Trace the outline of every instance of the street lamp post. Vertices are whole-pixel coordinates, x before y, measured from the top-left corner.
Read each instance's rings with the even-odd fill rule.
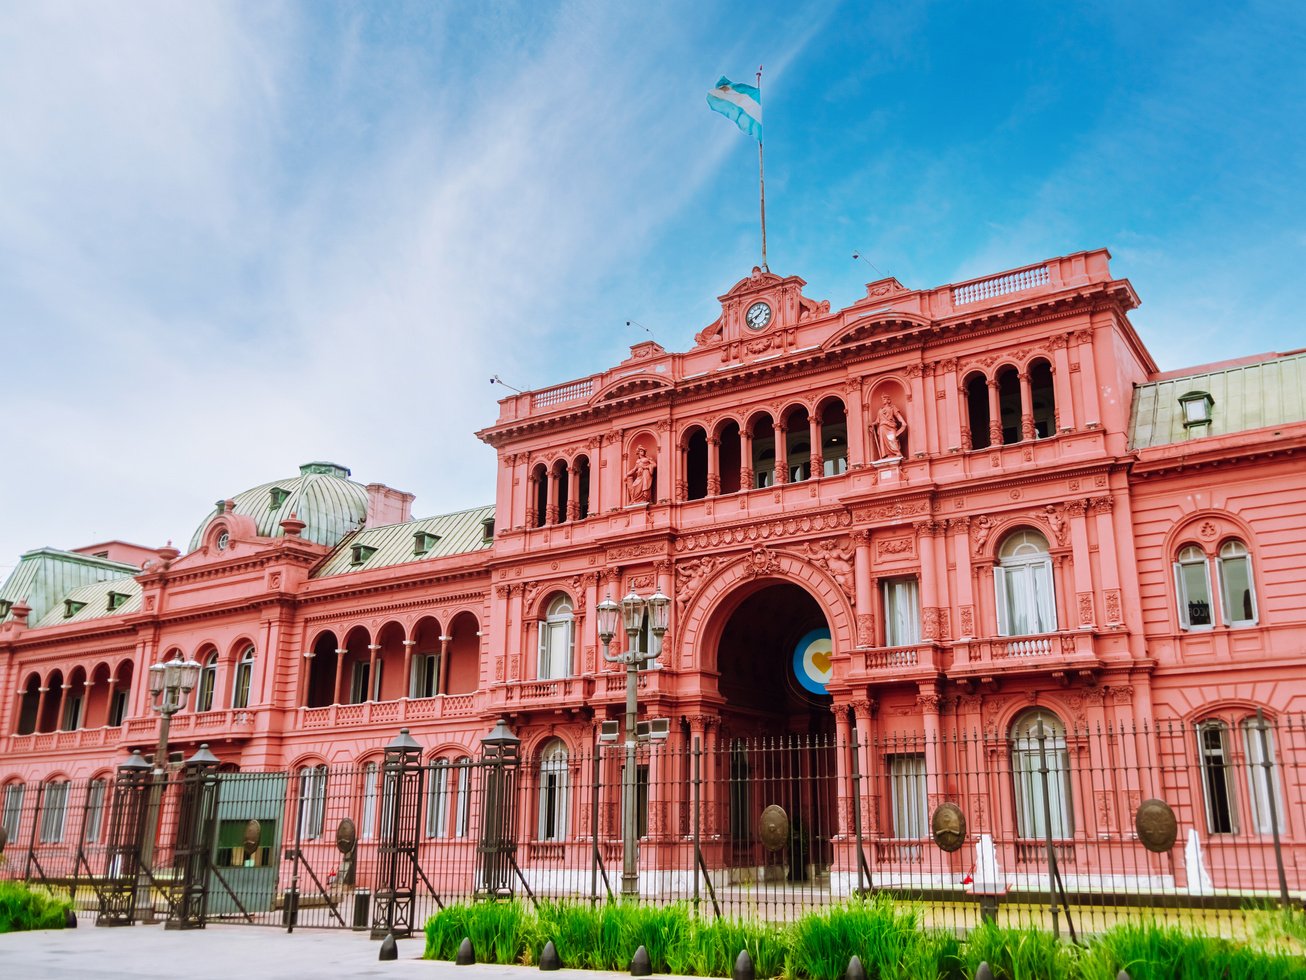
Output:
[[[622,893],[624,898],[638,897],[638,816],[636,810],[637,786],[636,764],[637,732],[637,694],[638,672],[642,664],[656,660],[660,649],[661,640],[667,629],[670,599],[659,591],[646,599],[632,591],[618,604],[609,597],[597,605],[598,632],[605,662],[625,664],[626,670],[626,707],[624,736],[625,760],[623,776],[623,856]],[[625,652],[615,655],[610,654],[610,644],[616,633],[619,617],[629,640]],[[637,641],[647,612],[651,637],[650,650],[640,650]]]
[[[175,657],[169,662],[151,665],[148,672],[151,707],[160,714],[159,736],[155,752],[151,786],[144,829],[140,847],[140,872],[138,886],[138,898],[142,921],[151,921],[153,917],[153,894],[150,880],[153,873],[154,852],[164,788],[166,783],[168,740],[171,717],[183,707],[190,692],[196,686],[202,668],[198,662]]]

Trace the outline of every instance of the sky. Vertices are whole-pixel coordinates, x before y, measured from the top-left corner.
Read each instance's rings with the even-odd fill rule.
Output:
[[[518,388],[542,388],[611,367],[650,334],[669,350],[685,350],[720,310],[716,298],[759,261],[756,145],[705,103],[718,76],[748,81],[763,64],[769,268],[808,280],[807,295],[845,307],[883,274],[925,289],[1085,249],[1110,248],[1114,275],[1131,279],[1144,304],[1131,317],[1162,370],[1306,345],[1299,304],[1306,247],[1306,4],[1271,3],[662,2],[180,3],[0,1],[0,576],[27,550],[116,540],[184,546],[215,501],[325,459],[351,467],[355,479],[413,491],[419,517],[492,501],[495,454],[472,434],[497,418],[495,375]]]

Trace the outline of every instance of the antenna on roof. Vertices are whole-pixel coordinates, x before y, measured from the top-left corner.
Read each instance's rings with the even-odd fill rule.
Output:
[[[634,326],[640,327],[643,330],[649,335],[651,340],[655,343],[657,343],[656,339],[651,330],[638,321],[628,320],[626,322],[627,327]]]
[[[859,260],[864,262],[869,266],[881,277],[885,277],[885,274],[878,269],[865,255],[863,251],[859,249],[855,249],[852,253],[853,260]]]
[[[489,380],[491,384],[498,384],[514,391],[519,394],[523,393],[522,390],[505,382],[496,374],[492,376]]]

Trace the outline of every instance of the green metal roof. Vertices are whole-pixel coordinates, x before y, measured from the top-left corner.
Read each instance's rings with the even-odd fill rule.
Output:
[[[235,512],[253,519],[261,536],[272,537],[281,535],[280,523],[294,514],[305,523],[304,538],[318,544],[333,546],[362,524],[367,512],[368,498],[365,486],[348,479],[350,472],[347,468],[329,463],[316,462],[301,465],[300,475],[259,485],[234,496]],[[189,552],[197,548],[207,527],[221,513],[221,503],[198,527],[190,541]],[[274,495],[273,490],[283,491]]]
[[[53,608],[58,607],[62,612],[62,602],[71,592],[85,585],[136,574],[139,570],[130,565],[52,548],[40,548],[22,555],[18,564],[0,588],[0,599],[13,603],[24,600],[31,608],[29,623],[38,623]],[[13,617],[11,612],[3,618]]]
[[[1286,355],[1271,355],[1265,360],[1192,374],[1138,385],[1135,390],[1131,418],[1131,446],[1137,450],[1278,425],[1306,421],[1306,351]],[[1200,391],[1212,397],[1211,424],[1185,429],[1180,397]]]
[[[71,590],[57,602],[38,621],[34,618],[30,621],[36,628],[53,626],[125,614],[139,611],[142,601],[140,585],[131,575],[89,584]],[[125,597],[113,610],[109,609],[110,592]],[[80,604],[80,608],[74,606],[75,611],[69,614],[68,603]]]
[[[489,505],[445,515],[361,530],[345,539],[312,573],[312,577],[319,578],[422,561],[488,549],[491,543],[484,538],[485,521],[494,517],[494,507]],[[424,540],[422,544],[429,544],[429,550],[421,554],[414,553],[417,534],[436,536],[434,541]]]

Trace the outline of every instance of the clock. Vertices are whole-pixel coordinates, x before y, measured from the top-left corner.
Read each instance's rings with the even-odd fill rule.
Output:
[[[761,330],[768,326],[772,319],[773,314],[770,306],[765,302],[758,301],[749,307],[744,317],[746,325],[753,330]]]

